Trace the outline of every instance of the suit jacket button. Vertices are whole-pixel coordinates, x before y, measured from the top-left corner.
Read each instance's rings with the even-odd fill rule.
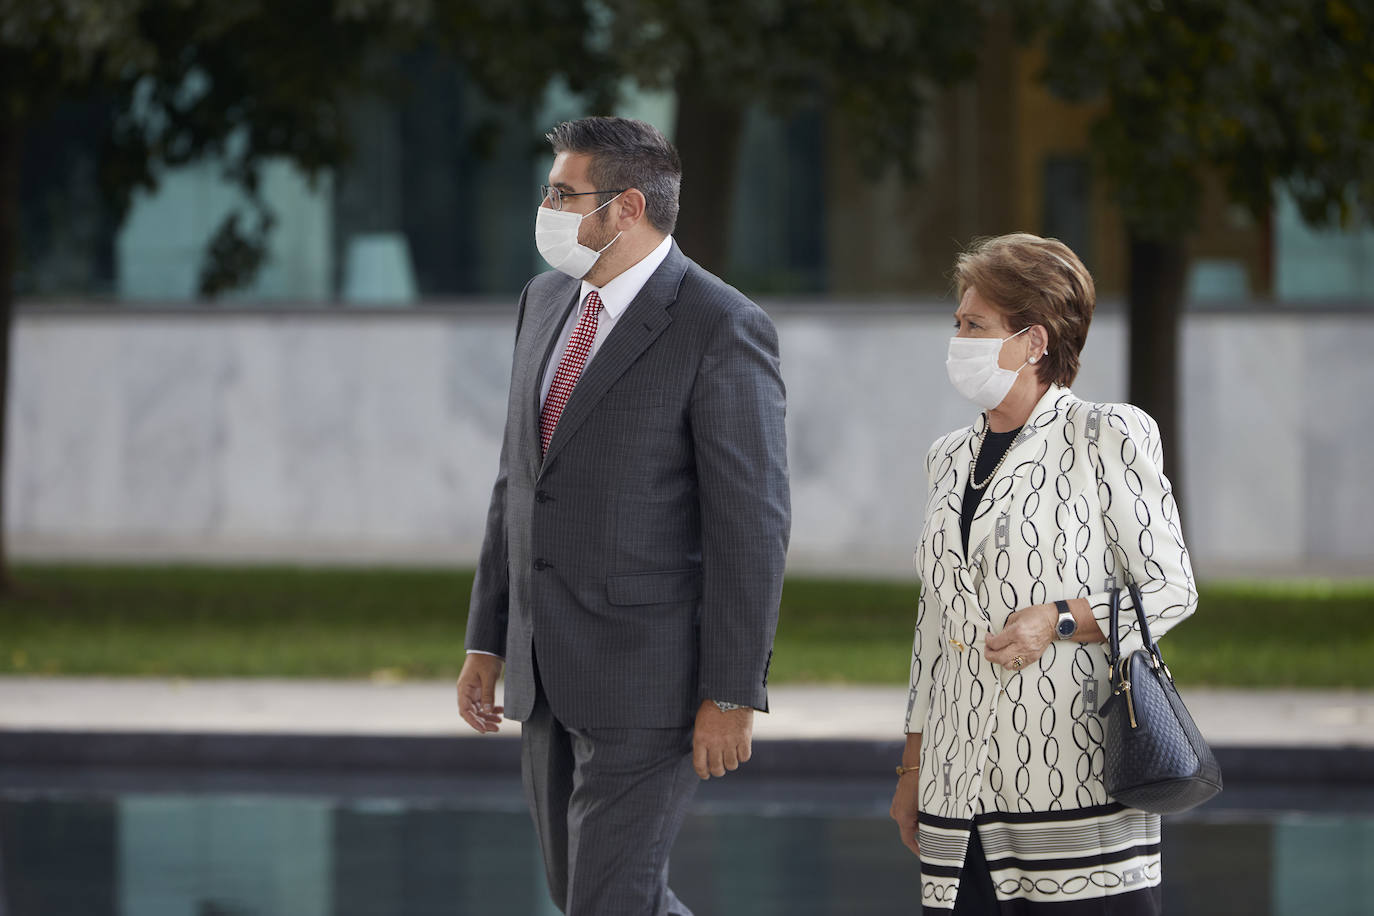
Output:
[[[534,559],[533,566],[536,571],[544,571],[552,566],[542,558]]]
[[[541,490],[536,492],[535,497],[536,502],[541,503],[545,503],[551,500],[552,497],[545,491]]]

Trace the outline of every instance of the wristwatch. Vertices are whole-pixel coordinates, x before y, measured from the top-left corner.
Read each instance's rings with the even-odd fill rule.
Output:
[[[1065,600],[1055,600],[1055,605],[1059,612],[1056,627],[1056,638],[1063,640],[1070,639],[1077,633],[1078,625]]]
[[[742,705],[726,701],[714,700],[713,701],[722,713],[742,708]]]

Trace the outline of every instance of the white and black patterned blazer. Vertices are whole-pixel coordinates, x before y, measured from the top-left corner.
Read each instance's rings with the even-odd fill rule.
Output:
[[[1020,816],[1112,805],[1102,785],[1101,725],[1097,711],[1108,690],[1106,647],[1054,641],[1038,661],[1017,674],[990,663],[982,655],[987,636],[1001,630],[1012,611],[1058,599],[1087,598],[1105,634],[1111,588],[1130,580],[1140,584],[1153,637],[1158,637],[1196,609],[1196,589],[1170,486],[1163,472],[1158,427],[1146,413],[1128,404],[1088,404],[1063,387],[1052,386],[1036,405],[976,508],[965,558],[960,529],[963,493],[987,419],[936,440],[926,459],[928,490],[924,525],[915,557],[921,588],[913,648],[906,731],[923,735],[919,789],[923,859],[943,858],[936,825],[967,822],[975,815],[1003,812]],[[1130,599],[1123,595],[1120,625],[1124,652],[1141,644]],[[962,863],[962,841],[946,851],[954,864]]]

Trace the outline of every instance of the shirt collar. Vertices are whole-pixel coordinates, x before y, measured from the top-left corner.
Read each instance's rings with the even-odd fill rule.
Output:
[[[671,248],[672,236],[665,236],[661,243],[651,252],[635,264],[625,270],[599,289],[584,280],[581,284],[581,301],[585,301],[587,294],[594,290],[599,293],[604,309],[612,319],[617,319],[640,292],[649,279],[666,258]]]

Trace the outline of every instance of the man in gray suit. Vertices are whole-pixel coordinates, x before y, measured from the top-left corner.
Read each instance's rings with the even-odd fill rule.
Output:
[[[723,776],[750,757],[753,711],[767,711],[766,685],[790,526],[784,423],[785,403],[775,327],[759,306],[688,259],[673,242],[681,171],[676,149],[650,124],[618,118],[592,118],[561,124],[548,136],[556,156],[536,219],[536,245],[555,270],[532,278],[521,295],[504,443],[470,607],[465,662],[457,684],[460,714],[477,732],[496,732],[502,717],[522,721],[522,773],[554,901],[570,916],[690,914],[667,885],[668,855],[700,779]],[[495,686],[505,666],[504,708],[495,705]]]

